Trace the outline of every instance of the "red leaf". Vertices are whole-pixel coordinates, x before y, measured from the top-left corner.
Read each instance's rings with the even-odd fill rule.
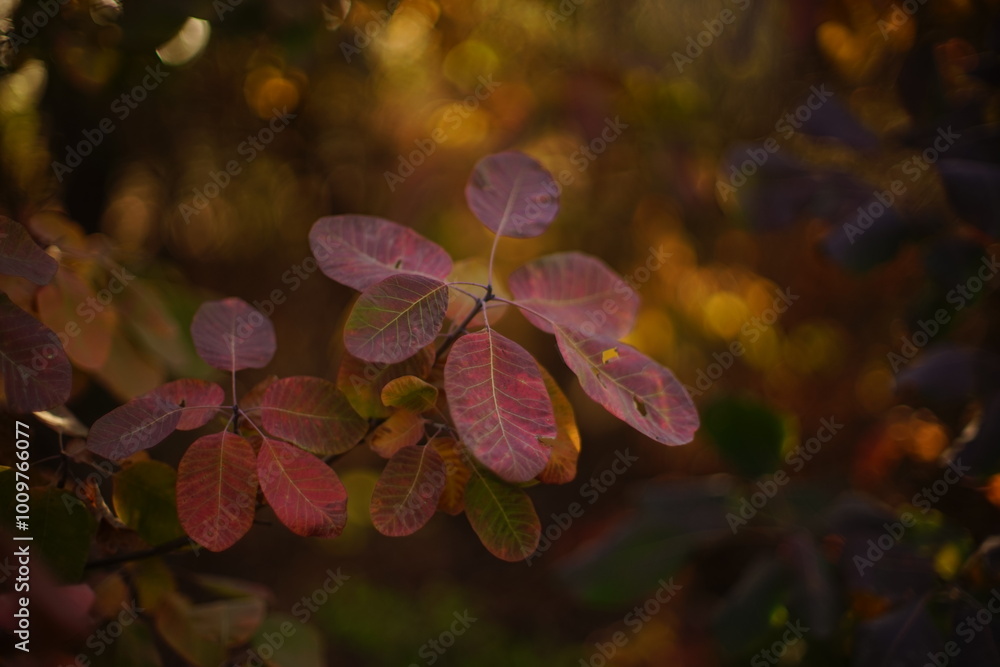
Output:
[[[532,479],[544,469],[552,451],[538,439],[557,437],[552,405],[536,362],[522,347],[487,328],[483,331],[463,336],[455,343],[447,359],[444,374],[445,390],[452,416],[462,440],[478,460],[504,479],[513,482],[523,482]]]
[[[367,421],[356,413],[344,395],[331,382],[318,378],[301,376],[281,379],[270,384],[263,397],[260,409],[264,429],[279,438],[287,440],[311,452],[325,455],[342,453],[354,447],[363,437],[367,429]]]
[[[638,295],[600,259],[577,252],[555,253],[532,261],[515,271],[508,280],[509,287],[517,302],[531,309],[522,311],[527,319],[538,328],[549,333],[555,332],[551,321],[564,327],[578,329],[585,336],[600,334],[617,339],[625,336],[634,326],[639,304]],[[547,320],[530,311],[542,314]]]
[[[414,355],[422,348],[433,342],[440,330],[448,306],[448,287],[438,280],[416,275],[398,275],[389,277],[364,291],[354,306],[345,327],[344,337],[346,349],[353,355],[367,361],[385,363],[400,362]]]
[[[246,439],[229,431],[199,437],[189,448],[179,463],[177,477],[177,510],[181,524],[189,536],[201,545],[212,551],[222,551],[233,545],[251,529],[255,513],[257,487],[256,458],[253,448]]]
[[[657,442],[670,445],[684,444],[691,441],[699,425],[698,413],[688,393],[671,372],[635,349],[611,338],[598,336],[587,338],[577,336],[572,332],[561,328],[556,331],[558,347],[569,368],[576,374],[585,393],[613,414]]]
[[[223,300],[203,303],[195,314],[191,327],[194,344],[199,355],[209,365],[225,371],[235,371],[247,368],[262,368],[269,363],[276,349],[275,333],[272,324],[265,316],[241,299],[237,298],[228,298]]]
[[[91,428],[88,438],[88,448],[92,451],[112,460],[121,460],[137,452],[151,447],[159,443],[175,430],[181,418],[183,409],[176,405],[157,396],[145,396],[133,400],[111,411],[96,421]]]
[[[487,156],[476,164],[467,184],[465,192],[467,204],[479,220],[497,235],[515,238],[525,238],[537,236],[544,232],[557,214],[559,208],[558,195],[559,189],[552,177],[537,161],[523,153],[512,151]]]
[[[43,410],[62,404],[68,399],[71,387],[72,369],[56,334],[26,312],[12,303],[6,294],[0,293],[0,372],[3,376],[7,405],[11,412],[24,413]]]
[[[389,461],[375,485],[372,496],[370,510],[373,525],[382,534],[390,536],[402,536],[412,534],[428,522],[434,513],[445,486],[446,478],[445,462],[433,447],[404,447]]]
[[[146,394],[147,397],[159,397],[168,402],[184,408],[176,428],[180,430],[193,430],[205,425],[220,412],[216,409],[223,404],[225,393],[221,386],[215,383],[199,379],[182,379],[165,384]],[[196,409],[204,406],[205,409]]]
[[[51,281],[59,266],[57,261],[46,253],[34,240],[23,226],[10,218],[0,216],[0,273],[24,278],[38,285],[44,285]]]
[[[332,537],[338,536],[346,525],[347,515],[347,496],[346,491],[334,471],[314,456],[290,444],[270,439],[264,439],[257,457],[257,469],[261,487],[268,502],[280,520],[293,532],[301,536]]]
[[[389,416],[390,410],[381,402],[381,392],[385,385],[393,379],[407,375],[413,375],[423,378],[429,374],[434,363],[435,351],[429,347],[420,350],[416,355],[396,364],[382,364],[365,361],[346,353],[338,372],[337,386],[345,395],[358,413],[364,418],[383,418]]]
[[[311,248],[321,270],[331,279],[357,290],[362,291],[392,275],[415,274],[445,280],[451,271],[452,260],[444,249],[412,230],[390,221],[374,217],[354,215],[319,218],[309,233]]]
[[[466,493],[466,514],[472,527],[486,548],[494,555],[506,561],[514,562],[526,559],[537,549],[541,534],[541,524],[530,498],[523,490],[477,472],[470,479]]]

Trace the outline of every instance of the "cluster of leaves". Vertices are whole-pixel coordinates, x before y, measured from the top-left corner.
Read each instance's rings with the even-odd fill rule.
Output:
[[[563,483],[574,478],[580,442],[571,405],[549,373],[521,346],[497,332],[493,326],[506,306],[516,306],[538,329],[555,335],[559,351],[587,394],[618,417],[658,442],[673,445],[689,442],[700,421],[688,394],[669,370],[619,340],[634,326],[638,295],[599,259],[578,253],[559,253],[539,258],[517,269],[507,280],[512,298],[499,296],[492,270],[500,237],[525,238],[540,235],[558,214],[557,185],[540,164],[523,153],[509,152],[486,157],[475,168],[465,192],[470,209],[496,235],[483,282],[464,280],[444,249],[395,222],[361,215],[320,218],[311,229],[310,245],[324,274],[361,292],[347,320],[343,338],[347,352],[335,384],[315,377],[268,378],[237,402],[235,372],[267,365],[275,351],[274,329],[265,316],[236,298],[202,304],[190,327],[197,352],[209,365],[232,374],[232,406],[220,385],[196,378],[174,381],[129,402],[95,422],[87,444],[97,454],[119,461],[160,442],[175,430],[199,429],[220,413],[229,415],[221,431],[198,438],[183,456],[177,471],[177,508],[182,527],[197,543],[216,551],[230,547],[251,528],[257,507],[258,488],[279,519],[298,535],[328,537],[339,535],[346,522],[346,492],[328,462],[363,442],[388,461],[371,497],[371,521],[380,532],[393,536],[412,534],[438,511],[466,515],[485,546],[498,557],[512,561],[527,558],[537,547],[542,526],[524,486],[538,482]]]

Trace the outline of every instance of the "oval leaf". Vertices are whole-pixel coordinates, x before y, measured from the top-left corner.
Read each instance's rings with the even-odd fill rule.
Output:
[[[261,401],[260,411],[264,428],[275,436],[289,441],[309,451],[324,455],[337,454],[350,450],[361,440],[367,429],[367,422],[354,411],[347,399],[331,382],[319,378],[302,376],[286,378],[275,381],[269,385]]]
[[[59,266],[57,261],[46,253],[34,240],[23,226],[10,218],[0,216],[0,273],[24,278],[38,285],[45,285],[53,279]]]
[[[182,409],[178,406],[155,396],[148,396],[132,400],[108,413],[96,421],[91,428],[88,438],[88,449],[111,460],[121,460],[139,451],[150,448],[163,440],[176,429],[182,414]]]
[[[550,458],[545,468],[538,477],[541,482],[549,484],[562,484],[570,482],[576,477],[577,463],[581,449],[581,441],[572,406],[558,384],[545,368],[539,365],[546,389],[552,402],[557,429],[557,434],[555,438],[543,440],[552,449]]]
[[[435,340],[441,328],[448,304],[448,289],[445,284],[435,279],[413,275],[392,276],[365,290],[355,304],[345,326],[344,339],[347,350],[353,355],[366,361],[382,363],[397,363],[410,357]]]
[[[445,462],[433,447],[404,447],[389,461],[375,485],[371,501],[370,510],[373,526],[381,533],[388,536],[402,536],[412,534],[425,525],[434,514],[445,486],[446,479]]]
[[[684,444],[691,441],[699,425],[698,413],[687,391],[671,372],[630,346],[606,337],[583,338],[568,330],[560,328],[556,331],[557,343],[563,359],[578,378],[585,393],[617,417],[657,442],[670,445]]]
[[[240,298],[228,298],[223,300],[207,302],[201,305],[194,316],[191,327],[195,348],[201,358],[212,367],[227,371],[235,371],[247,368],[262,368],[269,363],[276,349],[275,335],[272,323],[265,316]]]
[[[434,407],[437,401],[438,391],[436,387],[417,377],[408,375],[393,380],[386,384],[381,393],[382,403],[387,406],[404,408],[417,413],[421,413]]]
[[[465,190],[467,204],[479,220],[497,235],[515,238],[527,238],[537,236],[544,232],[557,214],[559,209],[558,194],[559,188],[552,177],[536,160],[521,152],[511,151],[487,156],[478,162],[474,168]]]
[[[225,393],[221,386],[215,383],[199,379],[182,379],[165,384],[150,392],[145,396],[158,397],[168,402],[182,407],[181,417],[176,427],[179,430],[193,430],[203,426],[219,413],[217,408],[221,406],[225,398]]]
[[[567,328],[577,329],[585,336],[600,334],[617,339],[625,336],[634,326],[640,301],[635,291],[599,259],[582,253],[567,252],[548,255],[528,263],[511,274],[508,285],[517,302],[529,308],[522,311],[527,319],[538,328],[549,333],[554,333],[552,322]]]
[[[446,474],[446,482],[438,506],[439,510],[454,516],[463,512],[465,508],[465,497],[467,484],[472,474],[472,470],[467,462],[468,455],[453,438],[444,437],[431,439],[426,446],[435,448],[444,461]]]
[[[72,368],[56,334],[33,317],[10,301],[6,294],[0,293],[0,372],[3,376],[7,405],[12,413],[25,413],[43,410],[62,404],[68,399],[71,390]]]
[[[399,410],[393,414],[375,429],[370,440],[370,446],[373,451],[384,458],[391,458],[401,449],[415,445],[424,437],[424,420],[419,414],[406,410]]]
[[[199,438],[188,449],[178,465],[177,485],[178,516],[184,529],[191,538],[211,551],[222,551],[233,545],[250,530],[255,515],[257,482],[255,453],[250,443],[239,435],[224,431]]]
[[[36,298],[39,319],[47,326],[56,331],[64,332],[65,350],[73,364],[85,370],[96,371],[104,366],[110,355],[114,334],[120,320],[114,303],[101,304],[93,287],[80,275],[65,267],[60,267],[53,281],[38,290]]]
[[[453,261],[444,249],[409,228],[387,220],[370,216],[348,215],[319,218],[314,224],[309,235],[311,249],[323,273],[337,282],[362,291],[392,275],[403,274],[415,274],[445,280],[451,271]]]
[[[184,531],[178,519],[176,496],[176,485],[177,473],[172,467],[159,461],[148,460],[136,462],[113,475],[113,505],[116,513],[124,524],[135,531],[150,545],[158,545],[168,542],[184,535]]]
[[[462,440],[477,459],[502,478],[512,482],[523,482],[534,478],[545,468],[552,450],[538,439],[557,437],[552,404],[535,360],[520,346],[489,329],[461,337],[454,345],[448,357],[444,372],[445,389],[452,417]]]
[[[314,456],[290,444],[270,439],[263,439],[257,459],[257,468],[261,489],[278,518],[293,532],[301,536],[330,537],[338,536],[346,525],[347,515],[347,493],[334,471]]]
[[[381,392],[385,385],[393,379],[407,375],[425,377],[429,375],[435,360],[435,352],[431,347],[422,349],[412,357],[396,364],[382,364],[364,361],[347,353],[338,370],[337,387],[347,398],[356,411],[364,418],[384,418],[389,416],[391,412],[381,401]]]
[[[501,482],[486,475],[476,473],[470,478],[466,494],[466,514],[473,529],[485,547],[495,556],[506,561],[514,562],[526,559],[538,548],[541,532],[541,524],[530,498],[522,489]]]

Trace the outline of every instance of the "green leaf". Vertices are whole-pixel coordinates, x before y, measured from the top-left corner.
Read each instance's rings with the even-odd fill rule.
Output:
[[[165,463],[149,460],[130,465],[114,475],[113,504],[116,513],[125,525],[134,530],[149,544],[158,545],[183,536],[184,532],[178,519],[176,507],[176,471]]]
[[[726,397],[716,401],[703,410],[704,427],[719,451],[738,472],[747,477],[754,478],[774,471],[779,465],[782,446],[785,436],[785,429],[781,417],[767,405],[752,398]]]
[[[261,653],[271,656],[264,663],[270,667],[322,667],[326,664],[325,659],[322,638],[315,628],[283,613],[273,613],[266,618],[250,642],[250,648],[240,654],[238,658],[245,658],[248,664],[258,664],[252,661],[253,656],[259,660],[264,657]],[[265,646],[270,650],[259,650]]]
[[[541,524],[530,498],[521,488],[504,483],[486,473],[477,471],[470,480],[466,492],[466,514],[472,527],[486,548],[497,557],[510,562],[524,560],[536,550],[541,536]]]

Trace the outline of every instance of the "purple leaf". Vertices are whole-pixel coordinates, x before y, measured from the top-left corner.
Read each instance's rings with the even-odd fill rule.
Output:
[[[219,412],[217,408],[222,405],[225,398],[225,393],[221,386],[215,383],[198,379],[182,379],[165,384],[145,395],[149,397],[158,397],[169,403],[184,407],[180,419],[176,427],[179,430],[193,430],[205,425]],[[202,406],[206,409],[194,409]]]
[[[71,390],[72,370],[66,354],[55,333],[16,305],[4,294],[0,293],[0,372],[3,376],[7,405],[13,413],[25,413],[48,409],[63,403],[68,399]]]
[[[449,354],[444,371],[445,390],[452,416],[462,440],[477,459],[505,480],[513,482],[525,482],[535,477],[545,468],[551,453],[551,448],[541,442],[539,438],[556,438],[557,431],[552,404],[536,362],[522,347],[488,329],[459,338]]]
[[[521,152],[511,151],[487,156],[477,163],[470,177],[465,190],[467,204],[479,220],[497,235],[515,238],[535,237],[543,233],[559,212],[558,186],[552,177],[536,160]]]
[[[347,493],[334,471],[314,456],[290,444],[276,440],[263,439],[257,460],[257,470],[261,489],[278,518],[293,532],[301,536],[334,537],[341,533],[347,522]]]
[[[553,326],[548,320],[564,327],[576,329],[586,336],[597,334],[618,338],[625,336],[634,326],[639,304],[638,295],[600,259],[577,252],[567,252],[548,255],[528,263],[514,272],[508,280],[509,287],[517,302],[531,309],[522,311],[529,321],[544,332],[554,333]],[[549,319],[544,319],[530,311],[534,311]]]
[[[405,360],[433,341],[439,332],[444,319],[448,303],[448,288],[444,283],[428,277],[412,275],[394,275],[366,289],[355,304],[345,326],[344,339],[347,350],[353,355],[366,361],[382,363],[395,363]]]
[[[118,460],[126,458],[137,452],[154,446],[171,434],[177,427],[182,415],[183,409],[157,396],[147,396],[132,400],[101,417],[92,425],[88,438],[88,449],[109,459]]]
[[[0,215],[0,273],[24,278],[38,285],[44,285],[51,281],[58,269],[58,262],[44,251],[32,238],[24,227],[15,221]]]
[[[209,365],[224,371],[235,371],[247,368],[262,368],[269,363],[276,349],[275,333],[272,324],[265,316],[241,299],[232,297],[223,300],[204,303],[195,314],[191,327],[194,344],[199,355]]]
[[[367,421],[356,413],[344,395],[331,382],[318,378],[304,376],[284,378],[271,383],[263,397],[260,408],[264,429],[277,437],[291,442],[313,453],[325,455],[342,453],[354,447],[363,437],[367,429]]]
[[[453,261],[444,249],[410,229],[381,218],[356,215],[321,217],[313,226],[309,235],[311,249],[323,273],[333,280],[357,290],[362,291],[392,275],[415,274],[445,280],[451,271]]]
[[[444,460],[432,446],[406,447],[397,452],[388,463],[375,485],[372,496],[370,510],[373,525],[380,533],[390,536],[402,536],[414,533],[429,521],[435,512],[446,483],[446,470]]]
[[[583,338],[568,330],[560,328],[556,332],[558,347],[569,368],[576,374],[585,393],[617,417],[657,442],[670,445],[684,444],[691,441],[699,425],[698,414],[686,390],[670,371],[630,346],[607,337],[598,336]]]

